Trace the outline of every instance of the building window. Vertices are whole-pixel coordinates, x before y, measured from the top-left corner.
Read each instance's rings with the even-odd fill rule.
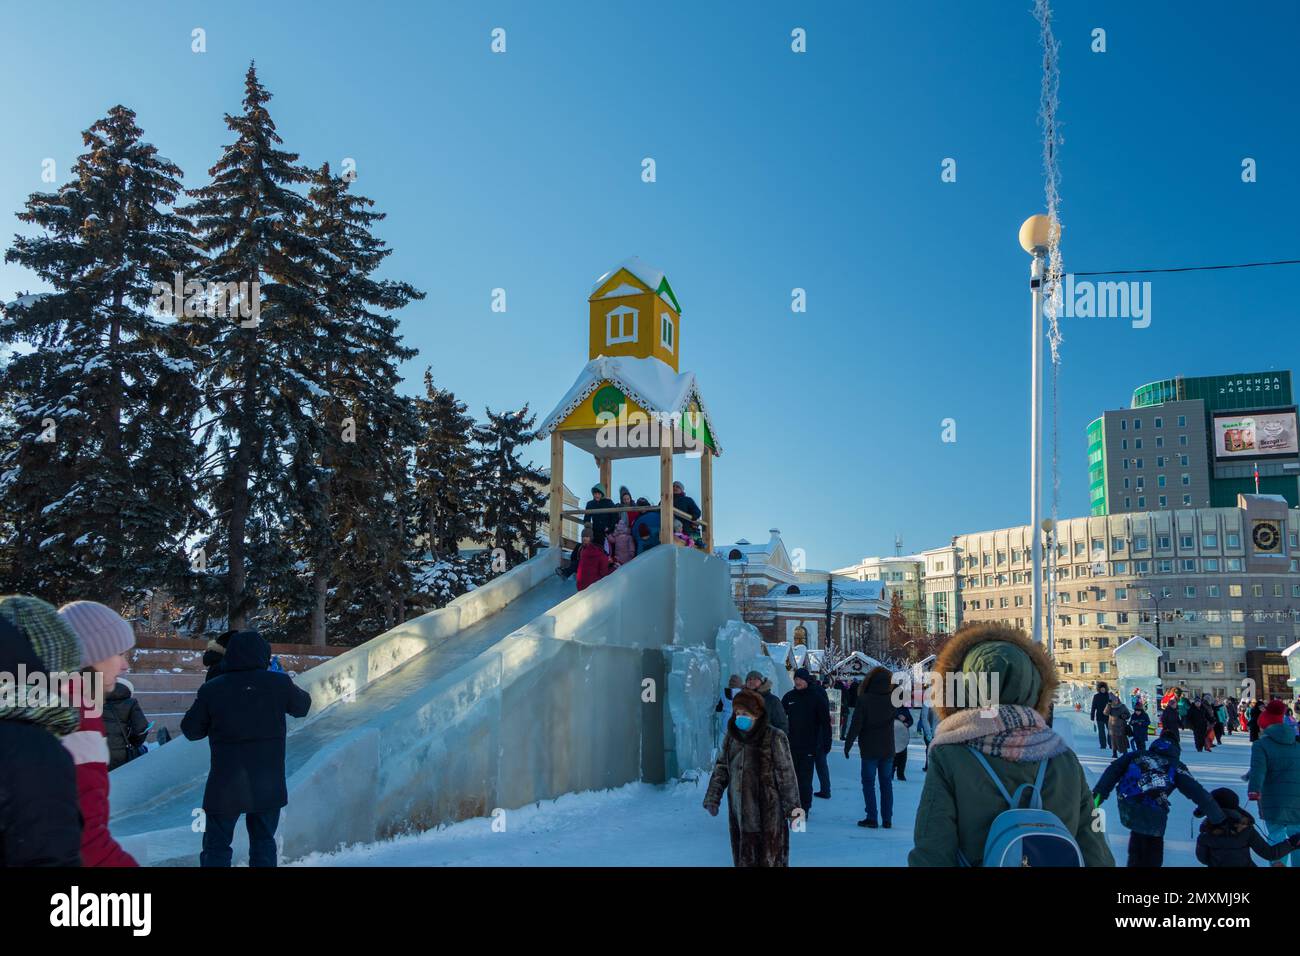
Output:
[[[1194,573],[1196,570],[1196,563],[1195,559],[1182,559],[1181,564],[1181,570],[1184,572],[1189,572]]]
[[[1180,536],[1180,548],[1186,550],[1194,549],[1194,535],[1184,534]]]
[[[1208,533],[1203,535],[1202,542],[1202,547],[1209,549],[1218,547],[1218,543],[1217,534]]]
[[[1179,428],[1186,427],[1186,415],[1179,415],[1177,418],[1177,423]]]
[[[1145,496],[1138,496],[1138,508],[1145,508],[1146,504]]]
[[[1163,448],[1163,436],[1156,436],[1156,448]]]
[[[1207,585],[1207,595],[1210,597],[1216,598],[1221,596],[1221,590],[1219,585],[1215,585]],[[1206,612],[1209,613],[1218,613],[1217,611],[1215,612]]]
[[[1158,487],[1162,488],[1166,487],[1166,476],[1163,474],[1157,476],[1157,481]]]
[[[1184,586],[1184,596],[1187,598],[1194,598],[1196,595],[1196,586],[1192,585]]]
[[[625,306],[620,306],[607,313],[607,333],[606,344],[611,345],[626,342],[635,342],[637,338],[638,310]]]
[[[1242,596],[1242,586],[1239,584],[1229,584],[1229,597],[1234,597],[1238,598]]]
[[[671,353],[674,348],[674,331],[672,317],[668,314],[664,312],[661,316],[661,345]]]
[[[1187,446],[1188,442],[1186,435],[1179,435],[1179,442],[1180,446]]]
[[[1226,547],[1233,549],[1239,549],[1241,546],[1240,535],[1237,533],[1228,533],[1226,537]]]
[[[1133,422],[1133,426],[1134,430],[1140,430],[1142,426],[1141,419],[1134,418]]]
[[[1141,437],[1134,440],[1134,450],[1141,450],[1143,446]]]
[[[1228,558],[1226,568],[1227,571],[1242,571],[1242,558]]]
[[[1182,502],[1184,506],[1191,506],[1191,498],[1190,494],[1184,494],[1182,497]]]
[[[1161,417],[1156,417],[1154,421],[1154,427],[1158,429],[1163,427],[1163,422]]]
[[[1158,498],[1158,507],[1163,508],[1167,507],[1167,496],[1161,494]]]

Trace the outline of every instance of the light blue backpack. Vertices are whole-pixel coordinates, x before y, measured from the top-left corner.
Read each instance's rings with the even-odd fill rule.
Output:
[[[1042,791],[1048,760],[1040,762],[1034,784],[1021,784],[1011,795],[983,754],[970,747],[975,757],[987,772],[1010,807],[998,815],[991,824],[985,845],[982,863],[983,867],[1084,867],[1083,855],[1076,840],[1057,815],[1042,808]],[[1029,807],[1020,807],[1022,794],[1027,788],[1031,794]],[[962,866],[971,865],[959,849],[957,858]]]

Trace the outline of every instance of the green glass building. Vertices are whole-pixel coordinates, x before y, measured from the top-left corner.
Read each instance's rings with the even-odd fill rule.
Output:
[[[1087,425],[1090,514],[1099,515],[1166,508],[1235,507],[1238,494],[1256,492],[1254,472],[1259,471],[1258,493],[1282,495],[1292,507],[1300,505],[1300,454],[1294,454],[1295,409],[1291,371],[1267,371],[1198,377],[1178,377],[1147,383],[1134,390],[1129,408],[1105,413]],[[1216,456],[1216,417],[1221,431],[1233,422],[1224,422],[1224,412],[1274,413],[1275,428],[1291,432],[1286,454],[1261,453],[1258,459],[1247,453]]]

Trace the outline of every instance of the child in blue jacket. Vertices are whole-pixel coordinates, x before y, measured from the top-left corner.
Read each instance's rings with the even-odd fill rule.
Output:
[[[1176,790],[1194,802],[1212,824],[1223,823],[1225,812],[1193,777],[1180,759],[1181,752],[1177,737],[1172,733],[1164,733],[1146,751],[1132,750],[1113,761],[1101,777],[1093,791],[1097,807],[1105,800],[1113,789],[1118,789],[1118,800],[1121,823],[1130,830],[1127,866],[1132,867],[1160,867],[1163,863],[1163,842],[1169,811],[1169,795]]]

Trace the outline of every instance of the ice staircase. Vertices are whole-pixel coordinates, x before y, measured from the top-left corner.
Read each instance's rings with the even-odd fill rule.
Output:
[[[739,616],[731,599],[727,564],[717,557],[678,547],[658,547],[582,592],[555,574],[556,558],[546,551],[448,606],[406,623],[305,673],[297,681],[314,699],[309,717],[290,721],[286,761],[289,795],[279,834],[285,860],[517,807],[570,792],[615,787],[639,779],[657,783],[705,765],[710,755],[718,663],[712,647],[719,626]],[[196,865],[203,823],[201,806],[209,759],[207,742],[179,739],[113,772],[111,829],[120,842],[145,865]],[[247,853],[243,827],[237,829],[236,863]]]

